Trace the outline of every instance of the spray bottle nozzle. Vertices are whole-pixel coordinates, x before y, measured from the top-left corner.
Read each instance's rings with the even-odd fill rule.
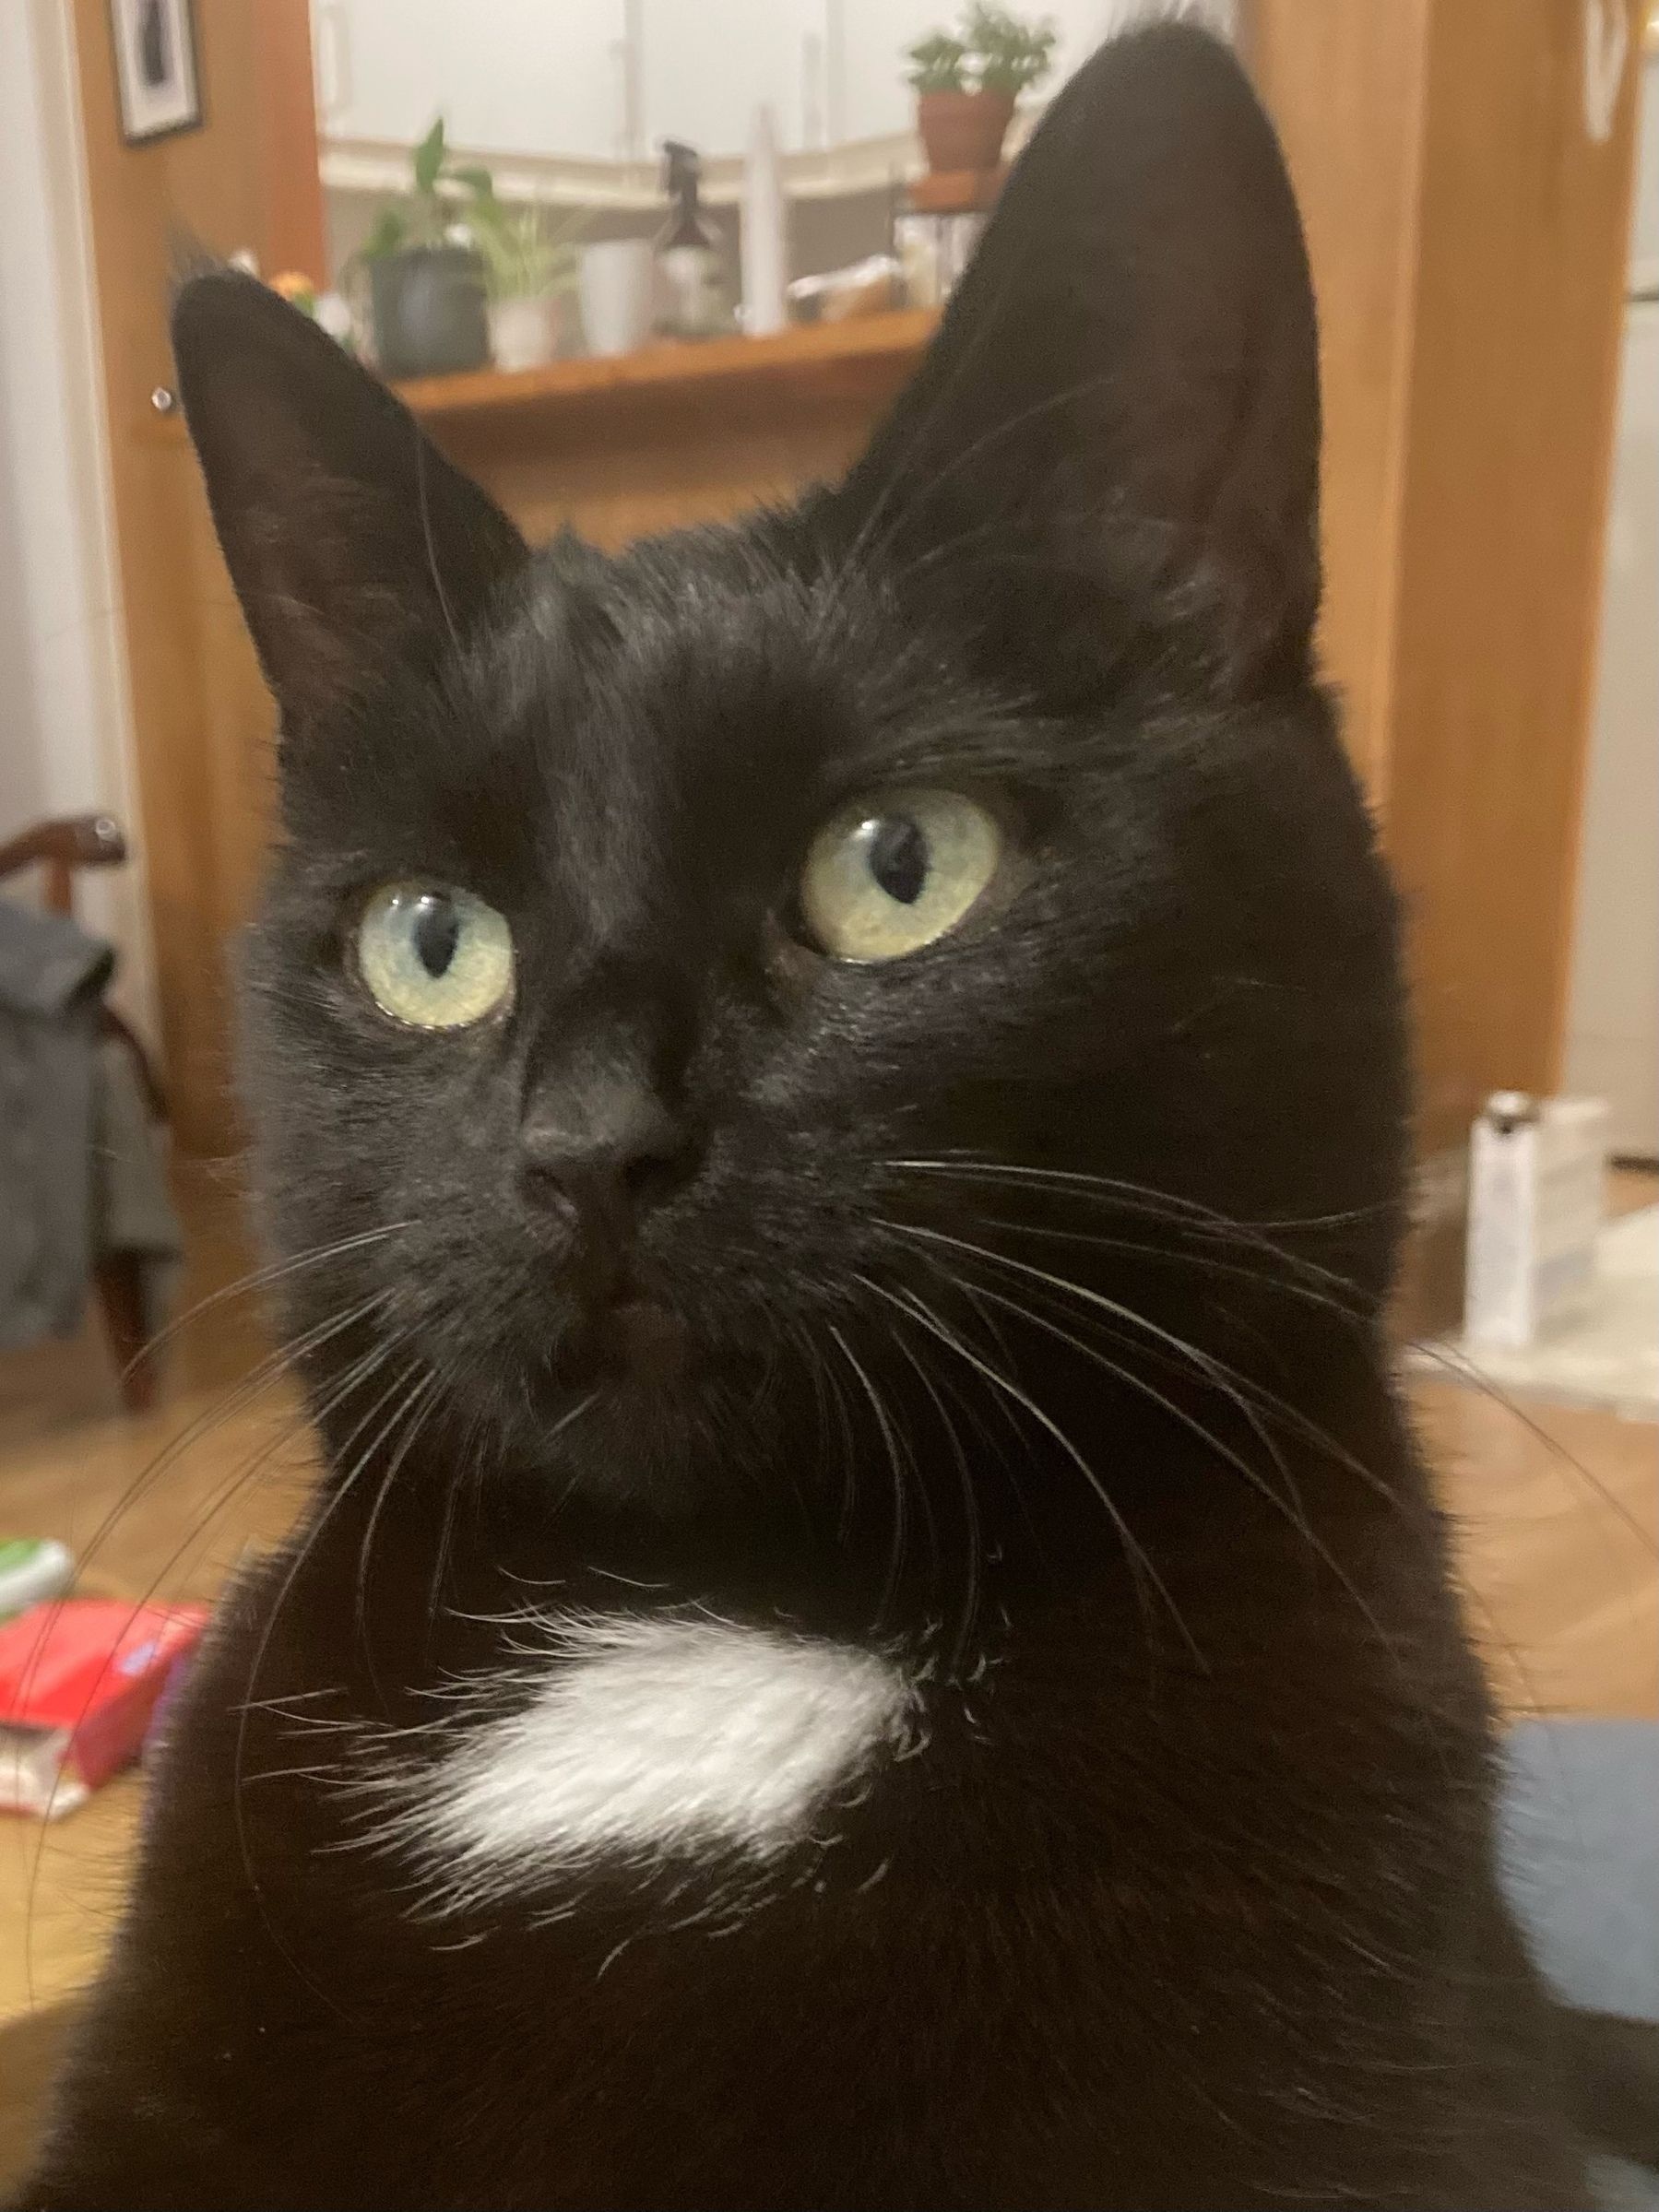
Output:
[[[701,160],[695,148],[687,143],[666,138],[661,147],[664,161],[662,177],[663,188],[668,195],[677,200],[694,199],[700,183]]]

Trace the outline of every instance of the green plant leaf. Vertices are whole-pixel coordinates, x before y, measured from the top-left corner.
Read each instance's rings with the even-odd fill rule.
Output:
[[[977,65],[977,83],[981,89],[1016,95],[1037,82],[1049,72],[1058,34],[1051,18],[1029,23],[989,0],[974,0],[964,17],[963,38]]]
[[[966,89],[965,67],[968,50],[964,41],[942,30],[921,39],[907,49],[908,82],[920,93]]]
[[[480,200],[494,204],[496,199],[492,173],[486,166],[476,164],[460,164],[451,168],[447,173],[453,180],[466,186]]]
[[[389,204],[381,208],[368,235],[359,251],[359,257],[364,260],[383,258],[397,252],[405,244],[408,235],[408,226],[402,208]]]
[[[412,160],[413,183],[417,192],[429,195],[434,191],[444,165],[446,151],[444,119],[441,114],[434,121],[428,133],[413,152]]]

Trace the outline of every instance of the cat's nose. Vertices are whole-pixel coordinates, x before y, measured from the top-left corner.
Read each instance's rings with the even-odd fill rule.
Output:
[[[520,1134],[519,1183],[527,1197],[538,1205],[574,1212],[590,1231],[623,1231],[637,1212],[669,1194],[685,1179],[693,1163],[693,1142],[687,1125],[652,1089],[635,1080],[619,1077],[584,1085],[579,1095],[542,1101],[525,1117]]]

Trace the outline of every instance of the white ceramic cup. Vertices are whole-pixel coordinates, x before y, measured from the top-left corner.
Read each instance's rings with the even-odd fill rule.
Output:
[[[651,245],[645,240],[622,239],[589,242],[581,249],[578,291],[587,352],[598,356],[621,355],[643,346],[651,336],[654,304],[654,269]]]

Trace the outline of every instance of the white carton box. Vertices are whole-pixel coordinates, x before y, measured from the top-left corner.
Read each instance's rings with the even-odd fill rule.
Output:
[[[1535,1099],[1523,1093],[1494,1093],[1472,1130],[1464,1331],[1467,1343],[1523,1348],[1549,1328],[1583,1311],[1594,1279],[1596,1243],[1603,1218],[1608,1111],[1604,1100],[1582,1098]]]

